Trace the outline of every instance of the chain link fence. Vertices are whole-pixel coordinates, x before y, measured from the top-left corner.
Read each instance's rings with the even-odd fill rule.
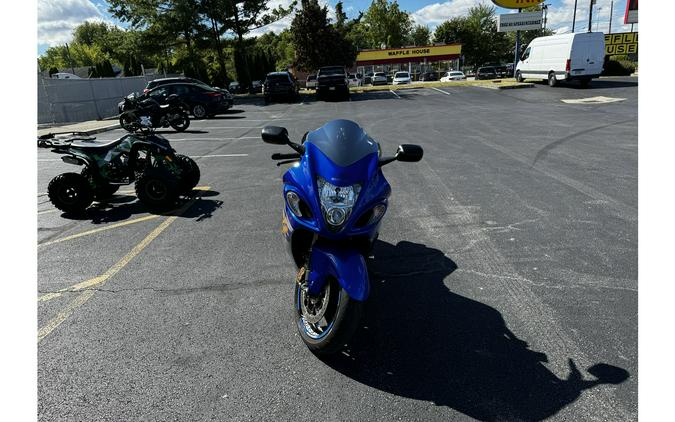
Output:
[[[69,123],[104,119],[118,115],[118,104],[124,97],[132,92],[142,92],[148,81],[153,80],[157,76],[146,76],[115,78],[85,79],[54,79],[38,76],[38,124],[57,123]]]

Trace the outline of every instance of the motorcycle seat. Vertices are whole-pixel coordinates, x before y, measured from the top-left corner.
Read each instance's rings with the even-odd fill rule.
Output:
[[[101,151],[109,149],[114,147],[118,145],[124,138],[124,137],[118,139],[109,141],[103,141],[97,142],[93,140],[79,140],[71,144],[70,147],[82,150],[97,151]]]

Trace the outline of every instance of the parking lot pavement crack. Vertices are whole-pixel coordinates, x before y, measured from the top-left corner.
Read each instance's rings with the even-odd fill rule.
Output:
[[[555,284],[535,281],[522,276],[514,276],[501,274],[489,273],[468,269],[459,268],[455,272],[470,274],[485,278],[508,280],[511,280],[528,284],[532,286],[560,290],[575,289],[601,288],[605,289],[637,292],[637,288],[628,287],[619,285],[614,285],[606,283],[597,283],[587,284],[566,282],[565,284]]]
[[[579,131],[572,134],[559,139],[546,145],[538,151],[530,167],[534,167],[537,162],[547,156],[552,150],[569,141],[583,135],[602,129],[609,127],[626,123],[634,122],[636,120],[632,118],[631,119],[614,122],[597,126]]]

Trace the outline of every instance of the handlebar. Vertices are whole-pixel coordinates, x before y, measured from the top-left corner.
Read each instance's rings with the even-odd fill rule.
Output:
[[[291,153],[287,154],[279,153],[276,153],[272,154],[271,159],[275,160],[294,159],[298,159],[302,156],[298,153]]]

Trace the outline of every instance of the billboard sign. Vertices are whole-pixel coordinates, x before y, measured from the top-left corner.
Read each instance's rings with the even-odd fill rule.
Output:
[[[384,60],[423,58],[434,59],[440,56],[459,56],[461,53],[461,44],[450,44],[452,45],[429,46],[402,48],[375,50],[366,50],[358,52],[356,62],[366,62]]]
[[[638,32],[629,32],[627,33],[621,33],[605,34],[605,55],[616,55],[637,54],[638,50]]]
[[[544,0],[492,0],[493,3],[498,6],[504,8],[513,9],[517,9],[524,8],[537,5],[544,2]]]
[[[537,30],[542,28],[543,18],[543,14],[542,10],[537,12],[517,13],[498,15],[497,22],[498,32],[506,32],[522,30]]]
[[[626,5],[626,9],[624,19],[624,24],[631,24],[638,23],[638,0],[627,0]]]

